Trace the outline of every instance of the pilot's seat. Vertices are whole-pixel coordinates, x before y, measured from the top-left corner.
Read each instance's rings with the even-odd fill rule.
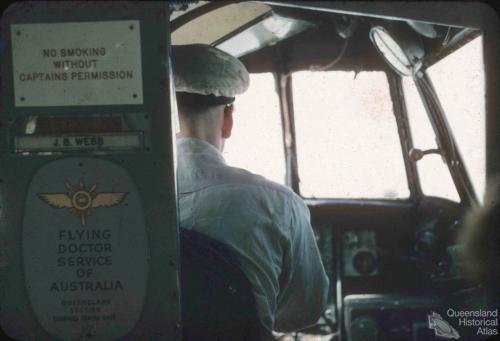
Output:
[[[259,323],[256,306],[251,284],[243,272],[233,250],[226,245],[205,235],[191,230],[181,229],[180,236],[181,252],[181,286],[183,333],[183,340],[261,340]]]

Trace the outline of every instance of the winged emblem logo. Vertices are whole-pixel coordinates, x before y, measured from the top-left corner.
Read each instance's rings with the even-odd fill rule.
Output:
[[[109,208],[122,203],[128,194],[127,192],[104,192],[98,193],[96,183],[87,189],[82,179],[78,185],[73,186],[66,180],[65,185],[68,191],[67,193],[37,193],[38,197],[52,208],[61,209],[65,208],[69,210],[80,218],[80,222],[82,226],[86,225],[90,210],[98,208]]]

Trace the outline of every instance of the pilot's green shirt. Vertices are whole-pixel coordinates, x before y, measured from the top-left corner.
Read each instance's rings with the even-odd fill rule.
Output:
[[[212,145],[201,140],[188,138],[180,138],[177,143],[178,161],[178,178],[180,221],[183,228],[192,229],[228,244],[237,252],[244,271],[253,286],[260,318],[263,325],[267,330],[288,331],[296,330],[313,324],[318,320],[326,305],[329,281],[325,273],[310,222],[309,210],[300,197],[287,188],[242,169],[228,166],[219,151]]]

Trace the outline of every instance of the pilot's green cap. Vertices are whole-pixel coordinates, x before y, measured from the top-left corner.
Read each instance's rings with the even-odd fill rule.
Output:
[[[176,92],[184,92],[192,94],[231,98],[246,91],[249,85],[249,74],[245,67],[238,59],[227,53],[209,45],[199,44],[193,44],[189,45],[176,45],[172,46],[174,72]]]

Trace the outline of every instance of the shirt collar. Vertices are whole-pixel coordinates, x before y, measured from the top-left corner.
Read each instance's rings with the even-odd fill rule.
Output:
[[[220,151],[216,147],[209,143],[201,139],[193,138],[182,137],[177,139],[177,151],[179,156],[192,155],[199,155],[225,164],[225,161]]]

